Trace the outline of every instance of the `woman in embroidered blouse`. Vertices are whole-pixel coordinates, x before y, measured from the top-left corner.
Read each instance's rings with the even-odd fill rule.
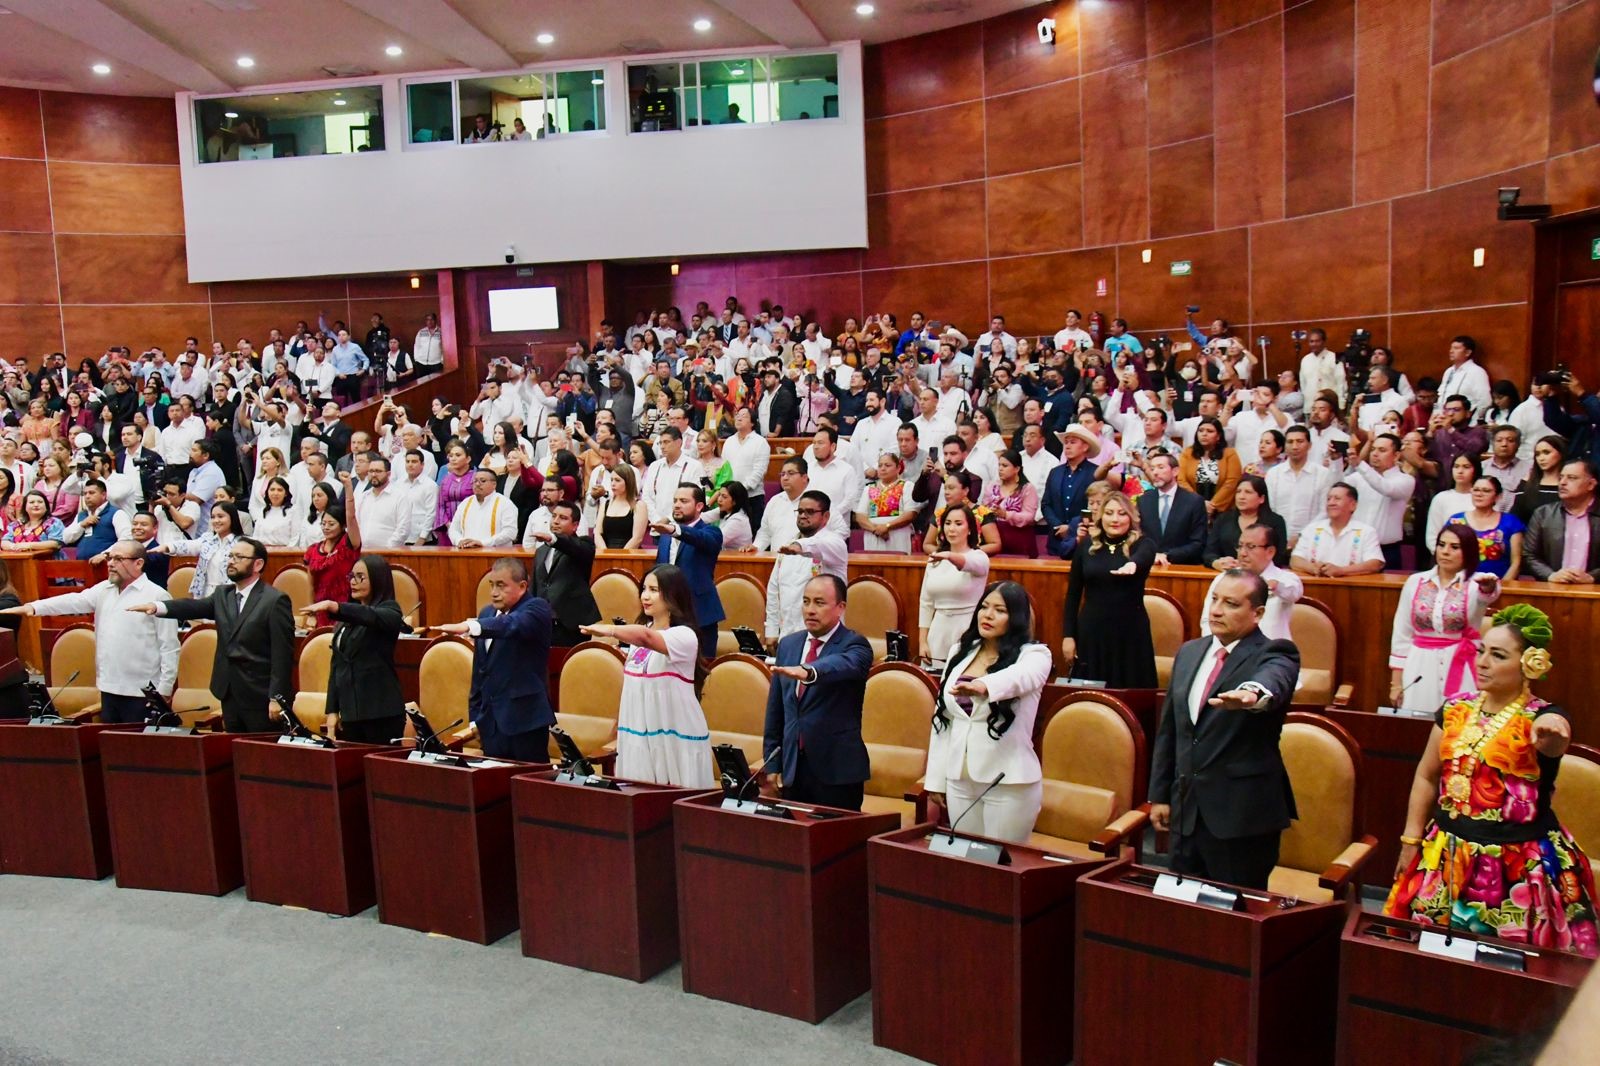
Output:
[[[1597,955],[1596,894],[1592,865],[1551,809],[1557,776],[1572,735],[1567,712],[1532,695],[1529,682],[1545,677],[1553,665],[1546,648],[1554,634],[1548,617],[1532,607],[1518,603],[1495,614],[1475,664],[1482,690],[1477,696],[1450,700],[1440,709],[1414,778],[1394,885],[1383,908],[1386,914],[1496,937],[1530,947],[1567,950],[1592,958]]]
[[[21,518],[9,526],[0,542],[0,548],[11,550],[38,548],[48,548],[53,550],[52,558],[58,558],[64,541],[65,528],[60,520],[51,515],[49,499],[36,489],[28,492],[23,499]]]
[[[458,441],[450,444],[446,452],[446,468],[440,475],[439,490],[434,519],[434,531],[437,543],[444,546],[450,546],[449,528],[456,511],[464,500],[472,494],[472,472],[470,456],[465,446]]]
[[[1402,589],[1393,622],[1389,663],[1391,670],[1390,698],[1392,706],[1424,711],[1437,708],[1444,699],[1477,692],[1477,681],[1472,668],[1480,619],[1500,594],[1500,581],[1492,574],[1478,573],[1478,542],[1471,530],[1454,522],[1442,529],[1434,543],[1435,565],[1432,569],[1410,575]]]
[[[214,503],[210,510],[209,529],[197,538],[178,540],[157,550],[176,556],[196,556],[195,572],[189,589],[190,599],[204,599],[215,588],[228,583],[226,568],[229,548],[243,532],[237,507],[229,503]]]
[[[1503,581],[1515,580],[1520,573],[1525,526],[1515,515],[1498,509],[1503,489],[1498,479],[1480,475],[1471,487],[1469,508],[1450,517],[1448,522],[1464,524],[1475,533],[1479,550],[1479,572],[1493,574]]]
[[[877,478],[864,488],[856,513],[857,524],[864,530],[862,550],[910,554],[912,539],[912,525],[920,506],[912,497],[912,484],[903,476],[904,464],[897,452],[886,452],[878,457],[876,468]]]
[[[1022,470],[1021,456],[1016,450],[1000,451],[996,460],[999,478],[985,490],[984,505],[996,515],[1002,554],[1036,558],[1038,553],[1034,521],[1040,507],[1037,491],[1028,481]]]
[[[588,636],[620,639],[628,653],[619,705],[616,777],[683,787],[710,788],[715,786],[709,731],[697,696],[699,640],[690,585],[681,568],[663,563],[647,573],[640,591],[641,614],[637,625],[598,624],[579,627]]]

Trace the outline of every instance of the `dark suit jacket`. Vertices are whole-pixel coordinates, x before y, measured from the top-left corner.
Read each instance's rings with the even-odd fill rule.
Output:
[[[1299,674],[1299,652],[1289,641],[1270,640],[1257,629],[1239,641],[1206,699],[1252,680],[1273,694],[1264,711],[1254,712],[1203,708],[1197,723],[1191,721],[1187,699],[1198,670],[1211,670],[1210,636],[1186,642],[1176,655],[1154,747],[1149,801],[1172,805],[1171,828],[1180,835],[1192,835],[1199,815],[1216,838],[1231,839],[1282,831],[1297,814],[1278,743]]]
[[[1202,562],[1209,567],[1219,558],[1236,557],[1240,532],[1238,511],[1231,508],[1216,515],[1209,530]],[[1258,520],[1275,529],[1279,547],[1275,554],[1275,564],[1284,568],[1288,567],[1290,556],[1285,522],[1282,517],[1266,508],[1258,513]]]
[[[703,521],[697,521],[693,526],[680,524],[677,537],[661,536],[657,543],[658,563],[669,563],[672,540],[677,539],[680,545],[675,565],[684,571],[692,588],[697,627],[705,627],[721,621],[725,614],[715,586],[714,567],[724,539],[720,529]]]
[[[166,603],[166,616],[186,620],[210,619],[217,623],[217,644],[209,690],[220,700],[245,702],[265,708],[270,698],[280,697],[293,704],[294,625],[289,597],[262,580],[251,589],[242,616],[237,611],[237,592],[231,582],[213,590],[209,597],[199,600],[171,600]]]
[[[477,618],[482,629],[474,654],[472,684],[469,696],[469,717],[484,732],[514,736],[554,724],[555,718],[549,699],[547,679],[552,630],[552,612],[549,604],[529,592],[507,614],[497,614],[493,606],[486,606]]]
[[[1166,528],[1163,533],[1159,519],[1159,494],[1152,490],[1140,494],[1138,504],[1142,532],[1155,539],[1161,552],[1165,553],[1172,564],[1201,564],[1206,542],[1208,522],[1204,502],[1197,494],[1179,486],[1171,505]]]
[[[779,749],[784,784],[793,784],[800,747],[804,745],[809,767],[824,784],[843,785],[866,781],[871,776],[868,752],[860,734],[865,686],[873,658],[870,646],[864,637],[840,625],[812,663],[818,678],[797,696],[798,682],[780,675],[772,680],[766,712],[763,753],[770,758]],[[778,666],[796,666],[802,663],[809,634],[805,630],[787,635],[779,641],[776,659]]]
[[[552,542],[542,545],[535,551],[533,561],[533,594],[545,600],[551,605],[554,615],[552,644],[559,647],[572,647],[586,639],[577,627],[600,621],[601,616],[590,586],[596,547],[592,540],[569,535],[557,535]]]
[[[140,476],[141,486],[146,500],[152,499],[159,494],[160,487],[159,482],[164,469],[164,464],[159,453],[151,449],[141,448],[136,451],[134,458]],[[121,472],[127,457],[127,449],[118,448],[114,455],[114,463],[116,471]]]
[[[158,544],[157,540],[153,538],[142,544],[146,550],[144,572],[147,577],[161,588],[166,589],[171,565],[172,557],[165,554],[159,554],[154,551]]]
[[[1543,504],[1535,510],[1527,526],[1524,547],[1524,557],[1531,575],[1542,581],[1548,581],[1553,573],[1561,569],[1564,550],[1566,519],[1564,505],[1559,501]],[[1600,506],[1592,506],[1587,517],[1590,536],[1585,571],[1600,581]]]
[[[391,599],[369,605],[347,602],[338,604],[333,614],[337,621],[334,634],[328,687],[327,712],[355,722],[402,715],[405,701],[394,666],[394,651],[399,634],[410,631],[398,603]]]

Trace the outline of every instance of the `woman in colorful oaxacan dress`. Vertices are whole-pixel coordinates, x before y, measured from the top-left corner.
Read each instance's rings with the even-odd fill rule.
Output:
[[[1546,647],[1554,634],[1546,614],[1521,603],[1495,614],[1477,659],[1479,695],[1451,700],[1442,707],[1415,777],[1395,882],[1384,908],[1386,914],[1497,937],[1532,947],[1568,950],[1593,958],[1598,952],[1594,879],[1590,863],[1550,807],[1561,758],[1571,740],[1566,712],[1533,696],[1528,683],[1546,676],[1552,665]]]
[[[885,452],[876,459],[877,479],[866,484],[856,511],[858,524],[864,531],[863,550],[910,554],[912,539],[911,524],[920,506],[913,498],[911,483],[903,476],[904,462],[896,452]]]

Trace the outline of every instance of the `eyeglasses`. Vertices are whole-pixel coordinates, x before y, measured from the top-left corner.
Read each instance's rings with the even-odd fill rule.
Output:
[[[364,583],[370,579],[367,575],[355,572],[352,572],[349,578],[350,583]]]
[[[814,515],[823,513],[822,509],[817,507],[813,507],[803,508],[796,508],[796,513],[799,514]]]

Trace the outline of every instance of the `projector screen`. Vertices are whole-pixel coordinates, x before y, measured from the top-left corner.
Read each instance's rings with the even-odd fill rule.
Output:
[[[528,287],[507,289],[489,290],[489,328],[491,332],[515,332],[558,329],[559,325],[557,291],[555,287]]]

